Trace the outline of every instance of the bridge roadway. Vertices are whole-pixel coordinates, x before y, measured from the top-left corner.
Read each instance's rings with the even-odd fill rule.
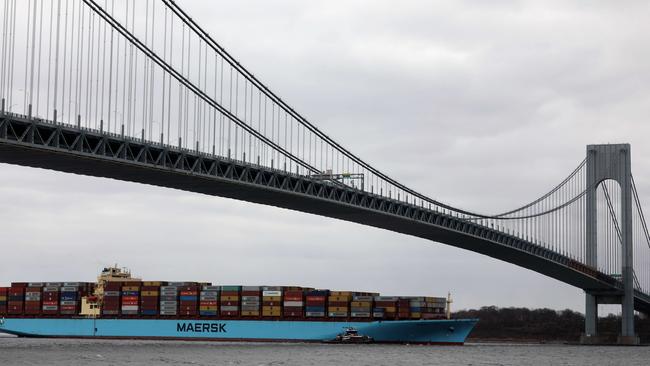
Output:
[[[77,174],[135,182],[264,204],[358,223],[423,238],[479,253],[523,267],[585,290],[615,298],[622,293],[622,284],[616,279],[551,250],[514,236],[464,219],[350,187],[297,174],[213,155],[73,125],[56,123],[9,113],[0,114],[0,162]],[[635,309],[650,315],[650,296],[637,291],[635,295]]]

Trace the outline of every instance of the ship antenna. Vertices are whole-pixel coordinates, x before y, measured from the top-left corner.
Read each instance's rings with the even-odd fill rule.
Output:
[[[446,303],[447,304],[446,315],[447,319],[451,319],[451,303],[453,303],[453,301],[451,297],[451,293],[449,291]]]

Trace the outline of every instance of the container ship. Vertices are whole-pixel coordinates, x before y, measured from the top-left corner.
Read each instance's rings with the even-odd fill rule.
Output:
[[[116,266],[103,269],[96,283],[80,282],[13,282],[10,287],[0,287],[0,332],[26,337],[55,337],[78,338],[204,340],[235,341],[326,342],[338,339],[347,331],[378,343],[440,344],[462,344],[476,323],[477,319],[450,319],[450,297],[416,297],[382,296],[378,293],[341,291],[288,286],[216,286],[211,283],[147,281],[132,277],[128,270]]]

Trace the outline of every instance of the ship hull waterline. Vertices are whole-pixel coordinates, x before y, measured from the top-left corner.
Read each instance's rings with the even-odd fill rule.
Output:
[[[378,343],[440,344],[445,345],[462,345],[478,320],[475,319],[429,320],[400,320],[361,322],[349,321],[313,321],[231,320],[179,319],[136,319],[74,318],[7,318],[0,321],[0,332],[23,337],[117,339],[216,341],[283,342],[321,342],[333,339],[350,327],[357,329],[360,334],[371,336]]]

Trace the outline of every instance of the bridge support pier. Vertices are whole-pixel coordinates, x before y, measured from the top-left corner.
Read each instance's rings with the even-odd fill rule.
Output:
[[[598,268],[597,252],[598,254],[597,241],[598,228],[597,221],[597,189],[603,181],[610,179],[618,182],[621,191],[620,214],[621,249],[621,275],[623,286],[623,292],[620,302],[622,306],[622,322],[621,333],[618,339],[618,344],[638,344],[639,340],[635,333],[634,326],[634,284],[632,226],[632,193],[631,170],[631,149],[629,144],[609,144],[607,145],[588,145],[586,163],[587,176],[586,183],[586,264],[594,269]],[[585,322],[585,332],[581,340],[584,343],[591,343],[598,340],[597,324],[598,316],[598,295],[587,292],[586,297]]]

